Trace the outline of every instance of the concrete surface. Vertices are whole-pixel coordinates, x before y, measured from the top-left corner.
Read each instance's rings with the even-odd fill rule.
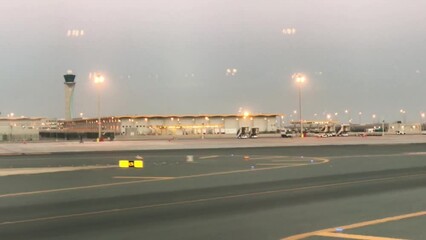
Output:
[[[27,154],[40,154],[58,152],[74,152],[107,151],[144,150],[167,149],[203,149],[226,148],[274,147],[285,146],[308,146],[331,145],[350,145],[391,144],[401,144],[426,143],[426,135],[385,135],[387,136],[351,137],[341,137],[319,138],[312,137],[287,139],[279,137],[260,137],[256,139],[213,138],[209,139],[182,139],[156,140],[130,141],[90,142],[79,143],[78,141],[60,142],[52,142],[10,143],[0,143],[0,155]]]

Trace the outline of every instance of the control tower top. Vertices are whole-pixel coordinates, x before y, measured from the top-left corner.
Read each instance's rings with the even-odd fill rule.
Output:
[[[73,71],[69,70],[68,69],[67,74],[64,75],[65,83],[65,84],[69,83],[67,84],[72,84],[76,83],[74,82],[76,75],[72,74],[72,72]]]

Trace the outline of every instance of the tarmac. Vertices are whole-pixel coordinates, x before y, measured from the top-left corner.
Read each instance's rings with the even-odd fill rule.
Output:
[[[426,135],[391,135],[379,136],[357,137],[353,136],[347,137],[339,137],[319,138],[315,137],[295,138],[282,138],[278,136],[260,136],[255,139],[217,138],[177,138],[171,137],[168,139],[150,139],[127,141],[107,141],[103,142],[85,141],[83,144],[78,141],[32,142],[6,143],[0,143],[0,155],[44,154],[66,152],[97,152],[142,150],[183,149],[211,149],[234,148],[273,147],[302,146],[351,145],[376,145],[426,143]]]
[[[116,168],[116,166],[79,166],[77,167],[49,167],[27,168],[0,168],[0,177],[6,176],[19,175],[37,174],[44,173],[48,173],[67,172],[71,171],[90,170],[98,169],[111,168]]]
[[[425,177],[426,135],[389,135],[372,137],[286,138],[268,135],[253,139],[235,139],[230,136],[197,138],[148,139],[133,141],[90,142],[68,141],[17,143],[0,143],[0,158],[0,239],[139,239],[198,239],[333,239],[420,239],[424,236],[425,202],[418,199],[425,199]],[[119,169],[117,164],[120,159],[134,159],[139,155],[144,156],[144,169]],[[188,162],[188,155],[193,156],[193,161]]]

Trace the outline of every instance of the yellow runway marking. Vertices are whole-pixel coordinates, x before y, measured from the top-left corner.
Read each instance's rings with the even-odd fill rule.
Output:
[[[251,160],[264,160],[279,159],[286,158],[290,158],[289,156],[264,156],[260,157],[252,157]],[[291,158],[296,158],[297,157],[293,157]]]
[[[394,179],[423,175],[425,174],[416,174],[412,175],[408,175],[404,176],[362,180],[347,182],[300,187],[265,191],[222,196],[179,201],[175,202],[163,203],[123,208],[109,209],[99,211],[85,212],[73,214],[37,218],[12,221],[7,221],[0,223],[0,226],[24,223],[52,220],[62,219],[76,217],[104,214],[151,208],[163,207],[187,204],[200,203],[221,200],[241,198],[260,196],[279,193],[300,191],[313,189],[317,189],[340,186],[350,185],[359,183],[384,181]],[[360,226],[376,224],[389,221],[393,221],[410,217],[425,215],[426,211],[423,212],[405,215],[401,216],[366,222],[344,226],[340,228],[348,229],[355,228]],[[336,229],[333,228],[323,230],[294,236],[286,239],[288,240],[293,239],[300,239],[316,235],[316,234],[324,232],[331,232]]]
[[[390,157],[405,156],[409,156],[424,155],[424,152],[409,152],[405,153],[389,154],[379,154],[361,155],[350,155],[332,156],[328,156],[325,158],[330,159],[337,159],[352,158],[356,158],[381,157]]]
[[[420,212],[412,213],[408,214],[391,217],[384,218],[380,219],[362,222],[348,225],[344,226],[339,227],[341,228],[346,229],[351,229],[363,227],[373,225],[384,223],[392,221],[402,220],[403,219],[417,217],[421,216],[426,215],[426,211],[422,211]]]
[[[251,169],[238,170],[217,172],[201,174],[182,176],[175,177],[171,179],[148,179],[129,181],[125,182],[111,183],[92,185],[64,188],[52,189],[35,191],[4,194],[0,195],[0,198],[15,197],[29,195],[59,192],[77,190],[82,190],[89,189],[106,187],[127,185],[131,184],[151,182],[158,181],[162,181],[182,179],[195,178],[209,176],[217,176],[238,173],[252,172],[270,170],[279,169],[283,168],[294,167],[295,166],[284,166],[280,165],[282,166],[277,166],[261,168]],[[319,162],[312,163],[308,163],[304,165],[299,165],[302,166],[322,164],[329,162],[329,159],[319,158],[315,158]]]
[[[418,217],[426,215],[426,211],[422,211],[418,212],[402,215],[391,217],[362,222],[357,223],[338,227],[325,229],[317,231],[310,232],[296,235],[281,239],[284,240],[297,240],[315,236],[329,232],[333,233],[334,231],[335,233],[336,228],[340,228],[345,230],[359,228],[374,225],[385,223],[393,221],[396,221],[409,218]],[[366,238],[364,239],[368,239],[370,238]]]
[[[290,159],[286,160],[282,159],[284,160],[273,160],[270,162],[308,162],[311,160],[306,160],[300,159],[292,160]]]
[[[349,234],[341,233],[323,232],[319,233],[315,236],[320,236],[338,238],[350,239],[365,240],[403,240],[401,239],[392,238],[382,237],[371,236],[361,235]]]
[[[290,163],[259,163],[255,165],[258,166],[289,166],[287,167],[294,166],[299,166],[306,165],[308,164],[293,163],[294,164]]]
[[[165,179],[163,180],[168,179],[172,179],[175,177],[152,177],[136,176],[116,176],[112,178],[119,179],[158,179],[160,180]]]
[[[63,219],[75,217],[93,216],[94,215],[113,213],[128,211],[144,209],[163,207],[178,205],[189,204],[200,203],[204,202],[235,198],[256,195],[260,195],[257,193],[253,193],[251,194],[243,194],[226,196],[209,198],[203,198],[199,199],[182,201],[166,203],[147,205],[138,206],[125,208],[120,208],[103,210],[99,211],[86,212],[64,215],[60,215],[48,217],[35,218],[15,221],[8,221],[0,223],[0,226],[25,223],[45,221]]]
[[[107,187],[114,186],[118,186],[135,183],[147,182],[156,181],[161,181],[156,179],[151,179],[153,180],[139,180],[124,182],[113,183],[105,184],[90,185],[84,186],[74,187],[64,188],[52,189],[35,191],[25,192],[14,193],[4,194],[0,195],[0,198],[16,197],[21,196],[39,194],[50,193],[67,191],[78,190]]]

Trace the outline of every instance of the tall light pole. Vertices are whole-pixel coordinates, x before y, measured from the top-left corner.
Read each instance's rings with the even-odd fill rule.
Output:
[[[97,105],[98,123],[98,141],[100,141],[101,137],[101,123],[100,106],[100,86],[104,81],[105,80],[103,76],[100,74],[95,74],[94,81],[97,86]]]
[[[385,134],[385,128],[384,130],[385,126],[385,120],[382,120],[382,136],[386,135]]]
[[[8,113],[8,117],[10,117],[10,122],[9,120],[10,124],[9,122],[10,126],[10,137],[9,141],[12,141],[13,135],[13,123],[14,125],[13,121],[14,113],[10,113],[9,115]]]
[[[344,109],[346,110],[344,111],[346,115],[348,123],[349,123],[350,118],[349,114],[348,116],[349,110],[348,109]]]
[[[360,112],[358,113],[359,117],[359,124],[361,125],[362,112]]]
[[[301,73],[296,73],[292,75],[292,80],[293,78],[296,82],[298,86],[299,98],[299,111],[300,129],[301,138],[303,138],[303,130],[302,113],[302,95],[301,91],[302,85],[305,81],[306,79],[305,75]]]
[[[406,111],[404,109],[400,109],[400,113],[402,114],[403,120],[404,125],[406,122],[406,114],[405,116]]]

